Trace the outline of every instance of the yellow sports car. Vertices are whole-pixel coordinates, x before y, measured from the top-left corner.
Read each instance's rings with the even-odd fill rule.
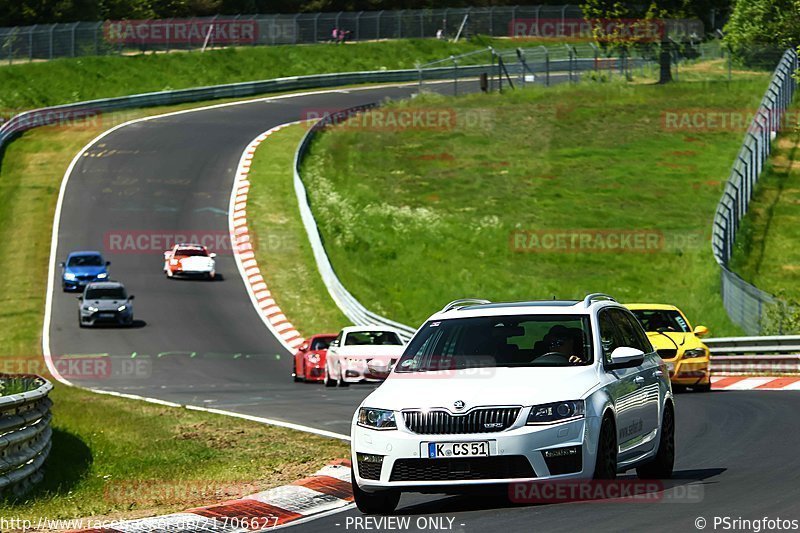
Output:
[[[708,329],[703,326],[692,327],[683,313],[676,306],[660,304],[626,304],[643,325],[651,342],[661,357],[667,364],[673,388],[678,390],[689,387],[696,391],[709,391],[711,387],[709,349],[699,338],[709,333]]]

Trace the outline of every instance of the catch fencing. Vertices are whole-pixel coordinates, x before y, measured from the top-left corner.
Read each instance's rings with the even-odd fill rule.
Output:
[[[551,21],[555,24],[584,18],[581,9],[575,5],[556,6],[498,6],[482,8],[457,8],[259,15],[238,15],[157,20],[81,22],[6,28],[0,28],[0,61],[14,62],[84,56],[200,49],[231,46],[251,46],[316,43],[334,41],[333,28],[342,29],[345,41],[355,41],[409,38],[434,38],[441,29],[441,38],[467,37],[478,34],[493,36],[508,36],[514,33],[514,21]]]
[[[773,140],[782,127],[785,113],[792,102],[797,84],[794,75],[798,68],[798,56],[795,50],[789,48],[783,55],[773,75],[768,88],[748,129],[725,186],[714,216],[712,234],[712,249],[714,257],[721,268],[721,292],[724,305],[730,318],[749,335],[759,334],[766,326],[767,310],[777,302],[774,297],[748,283],[729,269],[729,262],[733,254],[736,237],[757,183],[771,152]]]
[[[50,382],[37,376],[0,376],[0,383],[4,388],[9,387],[12,383],[20,387],[24,392],[0,396],[0,494],[18,496],[25,493],[31,486],[41,480],[43,474],[42,467],[50,451],[52,431],[50,425],[51,417],[50,408],[52,403],[48,396],[53,387]]]

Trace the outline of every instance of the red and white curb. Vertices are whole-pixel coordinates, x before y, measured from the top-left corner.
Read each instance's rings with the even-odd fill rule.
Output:
[[[236,264],[244,281],[252,303],[262,320],[274,335],[289,351],[293,351],[304,342],[304,339],[287,318],[276,303],[264,279],[256,259],[247,219],[247,201],[250,188],[249,173],[256,150],[261,143],[274,133],[286,127],[300,123],[296,121],[276,126],[261,134],[249,143],[241,157],[236,172],[229,208],[229,226]]]
[[[230,532],[266,530],[318,516],[328,512],[339,511],[353,503],[350,460],[339,460],[323,468],[310,477],[299,480],[291,484],[271,489],[239,499],[210,506],[191,509],[184,512],[143,519],[117,522],[107,527],[72,531],[83,533],[97,532],[112,533],[145,533],[155,531],[189,531]]]
[[[763,377],[741,376],[711,376],[712,390],[800,390],[800,377]]]

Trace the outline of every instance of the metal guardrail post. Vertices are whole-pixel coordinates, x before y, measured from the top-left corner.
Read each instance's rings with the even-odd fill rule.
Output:
[[[54,57],[54,37],[55,25],[51,25],[49,35],[49,58],[51,61]]]
[[[381,10],[377,13],[376,20],[376,39],[380,40],[381,38],[381,31],[380,22],[381,16],[384,12],[385,11]]]

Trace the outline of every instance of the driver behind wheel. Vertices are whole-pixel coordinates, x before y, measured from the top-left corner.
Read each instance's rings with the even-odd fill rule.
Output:
[[[548,352],[553,352],[561,354],[567,359],[570,364],[586,364],[586,359],[584,354],[583,335],[581,328],[568,328],[562,325],[557,325],[552,327],[544,339]]]

